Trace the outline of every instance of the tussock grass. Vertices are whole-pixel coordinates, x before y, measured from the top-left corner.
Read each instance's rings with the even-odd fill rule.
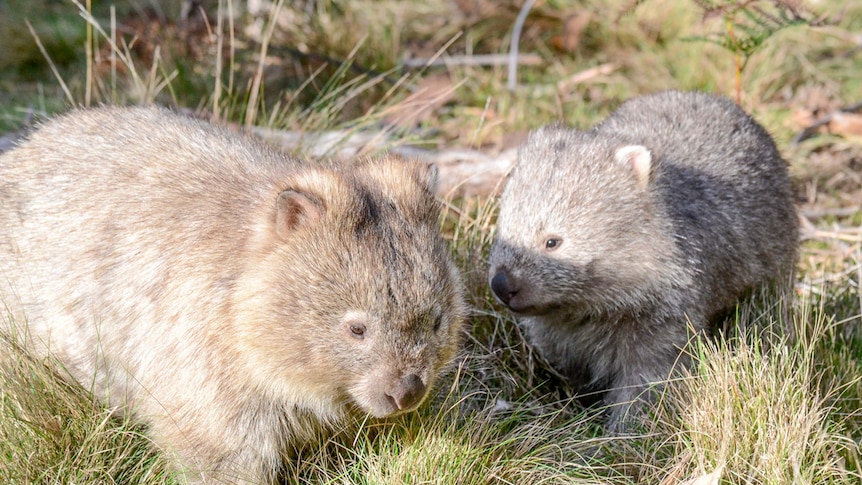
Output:
[[[326,453],[319,453],[312,458],[312,466],[307,459],[291,475],[292,481],[314,483],[324,482],[339,483],[400,484],[413,483],[453,483],[476,484],[505,483],[585,483],[599,479],[595,470],[587,465],[584,458],[596,444],[592,439],[583,439],[583,432],[590,417],[582,415],[574,420],[562,409],[539,417],[525,408],[501,406],[491,395],[476,393],[464,395],[460,393],[463,381],[472,379],[462,367],[455,374],[454,384],[416,414],[386,423],[367,423],[330,441]],[[485,406],[480,410],[472,410],[479,402]]]
[[[725,480],[732,483],[856,483],[860,477],[846,469],[842,454],[857,447],[843,432],[843,423],[831,416],[834,390],[823,392],[820,387],[822,376],[816,365],[816,348],[830,330],[821,315],[814,315],[807,304],[796,316],[804,319],[796,324],[802,334],[793,342],[785,342],[765,348],[760,337],[746,333],[730,343],[699,342],[696,349],[698,366],[671,388],[656,420],[656,430],[673,438],[672,470],[685,476],[723,468]]]
[[[90,393],[74,381],[54,362],[43,362],[35,359],[20,341],[4,332],[0,339],[0,445],[0,482],[9,483],[173,483],[167,462],[153,446],[142,427],[116,416],[93,398]]]

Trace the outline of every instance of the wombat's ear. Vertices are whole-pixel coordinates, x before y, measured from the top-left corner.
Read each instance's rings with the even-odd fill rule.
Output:
[[[321,201],[312,195],[293,190],[285,190],[278,195],[276,207],[276,232],[280,238],[285,239],[290,236],[292,232],[301,227],[314,223],[319,220],[323,211],[323,206]]]
[[[432,162],[421,162],[417,161],[413,163],[417,166],[416,171],[418,180],[427,187],[430,193],[434,194],[437,190],[438,184],[439,171],[437,165]]]
[[[636,178],[638,187],[642,189],[646,189],[649,183],[651,167],[652,163],[651,154],[646,147],[639,145],[631,145],[618,148],[614,156],[617,161],[630,167]]]

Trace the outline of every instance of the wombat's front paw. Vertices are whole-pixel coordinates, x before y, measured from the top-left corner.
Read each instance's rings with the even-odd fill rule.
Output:
[[[631,388],[611,391],[605,399],[606,405],[607,420],[605,424],[605,428],[608,434],[614,436],[623,436],[635,434],[637,430],[643,427],[646,418],[649,405],[652,401],[651,396],[655,391],[648,389]]]

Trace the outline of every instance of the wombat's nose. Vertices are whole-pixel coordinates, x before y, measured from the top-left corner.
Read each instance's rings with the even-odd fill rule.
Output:
[[[426,387],[419,376],[411,374],[401,379],[398,384],[391,392],[387,394],[394,402],[399,410],[409,409],[421,401],[425,394]]]
[[[507,274],[503,271],[498,271],[491,280],[491,288],[496,297],[504,304],[508,305],[512,297],[513,297],[518,293],[518,289],[513,287]]]

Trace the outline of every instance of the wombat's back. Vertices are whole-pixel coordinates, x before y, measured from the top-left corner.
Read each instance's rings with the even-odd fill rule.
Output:
[[[29,320],[31,333],[40,340],[55,342],[58,354],[79,355],[82,348],[136,347],[143,332],[159,332],[135,325],[140,319],[118,318],[110,325],[129,326],[117,332],[98,333],[93,321],[136,313],[149,321],[174,320],[185,311],[175,306],[192,301],[215,301],[228,289],[218,287],[219,276],[226,281],[240,271],[255,219],[253,215],[265,198],[254,191],[278,193],[272,182],[296,169],[296,163],[259,145],[202,122],[150,108],[105,108],[73,112],[44,124],[19,147],[0,156],[0,246],[1,290],[11,309],[20,309],[19,321]],[[77,377],[93,379],[97,359],[71,359],[71,370]],[[219,318],[217,305],[201,306],[202,320]],[[153,302],[177,302],[162,307]],[[209,272],[218,267],[218,277]]]
[[[69,247],[105,246],[103,255],[108,256],[120,241],[94,241],[95,234],[118,234],[120,229],[146,230],[154,227],[177,236],[163,245],[193,245],[202,238],[217,244],[236,244],[245,233],[230,234],[234,231],[249,231],[249,213],[259,208],[262,191],[274,190],[273,181],[284,178],[299,168],[298,163],[259,144],[206,123],[169,113],[165,110],[145,108],[103,108],[73,112],[45,123],[17,148],[2,155],[0,195],[5,210],[0,215],[21,231],[5,230],[2,235],[19,240],[41,233],[62,233],[65,237],[43,240]],[[49,253],[49,248],[34,248],[28,248]]]
[[[757,285],[772,276],[781,274],[782,279],[792,272],[796,256],[798,225],[787,167],[769,134],[749,115],[727,98],[706,93],[667,91],[631,99],[595,128],[598,133],[648,148],[653,160],[652,187],[673,227],[675,238],[684,258],[694,263],[708,301],[721,302],[718,306],[734,301],[741,290]]]
[[[629,99],[594,129],[606,136],[614,136],[643,145],[650,149],[654,159],[659,159],[663,163],[697,170],[707,175],[747,183],[760,183],[780,189],[779,197],[787,197],[789,193],[786,164],[782,159],[770,136],[761,125],[734,103],[725,97],[699,92],[666,91]]]

